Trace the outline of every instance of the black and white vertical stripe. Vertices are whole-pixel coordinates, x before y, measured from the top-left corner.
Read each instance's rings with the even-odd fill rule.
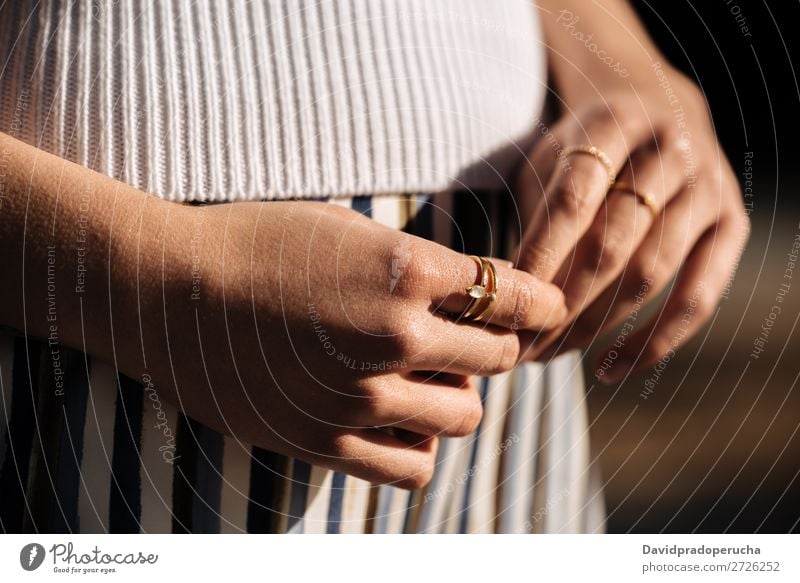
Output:
[[[478,430],[469,437],[441,440],[435,475],[427,488],[414,492],[381,486],[242,443],[203,426],[160,399],[158,392],[120,375],[109,365],[60,346],[59,355],[66,379],[62,393],[53,384],[50,347],[4,332],[0,337],[0,525],[5,532],[290,533],[513,532],[583,532],[603,529],[603,508],[599,481],[589,459],[586,412],[579,357],[568,354],[547,365],[524,365],[509,373],[479,380],[485,414]],[[500,220],[507,212],[508,197],[473,193],[361,197],[333,200],[384,224],[442,242],[462,252],[501,256],[506,242]]]

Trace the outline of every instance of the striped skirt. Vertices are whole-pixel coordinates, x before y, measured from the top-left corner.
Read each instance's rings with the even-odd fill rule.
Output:
[[[378,485],[246,444],[197,423],[164,400],[154,388],[118,374],[111,365],[69,348],[22,337],[13,331],[1,330],[0,341],[0,528],[4,532],[221,533],[460,533],[597,532],[605,527],[600,475],[590,458],[587,417],[580,354],[572,352],[545,364],[525,364],[508,373],[479,380],[484,416],[476,433],[466,437],[441,439],[434,477],[426,487],[414,492]],[[434,195],[370,196],[330,201],[352,208],[384,224],[440,242],[462,252],[501,257],[515,242],[519,231],[509,194],[446,193]]]

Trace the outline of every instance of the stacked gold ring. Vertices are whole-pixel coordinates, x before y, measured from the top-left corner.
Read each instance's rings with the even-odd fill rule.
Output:
[[[608,191],[618,191],[628,193],[633,195],[641,201],[648,209],[654,219],[659,214],[660,210],[656,201],[656,197],[649,192],[634,188],[633,185],[626,182],[616,182],[617,177],[614,165],[609,156],[597,147],[583,144],[579,144],[566,147],[558,153],[558,158],[563,161],[569,156],[575,154],[584,154],[593,156],[605,167],[608,177]]]
[[[496,299],[497,295],[497,289],[499,281],[495,267],[492,262],[487,259],[475,256],[469,256],[474,261],[475,261],[481,271],[479,282],[464,289],[471,299],[466,309],[461,317],[468,320],[476,321],[480,320],[485,314]]]
[[[608,175],[608,187],[611,188],[614,184],[616,180],[616,171],[613,163],[608,155],[597,147],[580,144],[566,147],[558,153],[558,158],[563,161],[569,156],[575,154],[584,154],[592,156],[602,163],[605,168]]]

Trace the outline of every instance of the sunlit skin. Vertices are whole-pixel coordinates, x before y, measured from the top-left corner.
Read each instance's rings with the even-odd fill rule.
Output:
[[[717,140],[704,96],[696,85],[668,63],[650,39],[625,1],[539,0],[560,117],[550,126],[548,139],[540,140],[517,176],[517,196],[526,233],[515,260],[517,266],[563,288],[570,315],[556,332],[537,338],[527,356],[545,359],[568,348],[583,347],[627,318],[641,301],[650,302],[679,274],[662,308],[651,321],[639,326],[616,351],[603,380],[619,380],[634,369],[649,366],[678,349],[709,320],[738,262],[750,229],[738,182]],[[592,155],[575,154],[559,161],[558,150],[583,144],[597,147],[608,155],[618,181],[652,197],[657,214],[631,192],[608,190],[609,170]]]
[[[169,203],[0,134],[0,145],[6,164],[0,213],[0,255],[4,285],[0,287],[0,323],[39,338],[57,337],[59,342],[109,361],[133,379],[148,378],[159,393],[197,420],[246,442],[373,481],[414,489],[428,482],[433,471],[438,436],[460,436],[474,432],[483,412],[472,377],[508,371],[521,359],[544,358],[569,347],[582,346],[628,314],[644,279],[652,282],[647,302],[684,266],[660,319],[632,335],[607,375],[617,379],[635,365],[649,365],[676,346],[672,339],[690,300],[696,307],[683,343],[708,318],[736,262],[748,229],[735,178],[716,141],[701,92],[659,55],[625,2],[539,1],[560,118],[550,130],[556,141],[540,140],[516,178],[516,195],[526,231],[513,269],[498,261],[497,299],[481,324],[455,320],[471,300],[465,289],[479,280],[475,261],[440,245],[392,230],[343,207],[313,202],[236,203],[201,207]],[[655,218],[635,195],[607,192],[608,170],[591,155],[570,155],[568,167],[560,163],[554,145],[592,144],[607,153],[619,178],[653,195],[661,210]],[[557,19],[568,8],[594,35],[594,43],[623,67],[610,66]],[[688,135],[679,126],[662,84],[665,77],[683,107]],[[56,321],[48,320],[48,275],[54,277]],[[76,229],[86,229],[85,255],[79,256]],[[75,291],[79,264],[86,270],[81,292]],[[689,151],[694,170],[690,187],[685,170]]]
[[[167,202],[1,135],[0,147],[9,157],[0,246],[7,281],[0,292],[0,322],[40,338],[57,337],[59,342],[106,359],[135,380],[145,379],[160,395],[210,427],[256,445],[377,482],[415,488],[427,482],[433,471],[438,436],[463,436],[475,430],[483,412],[472,376],[510,371],[521,355],[520,330],[535,332],[556,327],[567,313],[561,291],[498,261],[499,294],[483,322],[455,321],[471,301],[466,290],[479,276],[475,261],[440,245],[378,224],[354,211],[336,205],[314,202],[244,203],[196,206]],[[80,294],[75,291],[79,260],[87,270]],[[79,225],[89,233],[79,256],[76,234]],[[56,291],[48,304],[48,284]],[[47,319],[52,307],[56,320]]]

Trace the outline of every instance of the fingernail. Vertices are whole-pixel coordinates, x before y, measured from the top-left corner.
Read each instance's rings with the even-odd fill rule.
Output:
[[[631,359],[622,357],[612,360],[610,356],[606,355],[597,368],[600,381],[605,384],[612,384],[620,381],[632,370],[634,363]],[[609,361],[611,361],[609,366]]]

